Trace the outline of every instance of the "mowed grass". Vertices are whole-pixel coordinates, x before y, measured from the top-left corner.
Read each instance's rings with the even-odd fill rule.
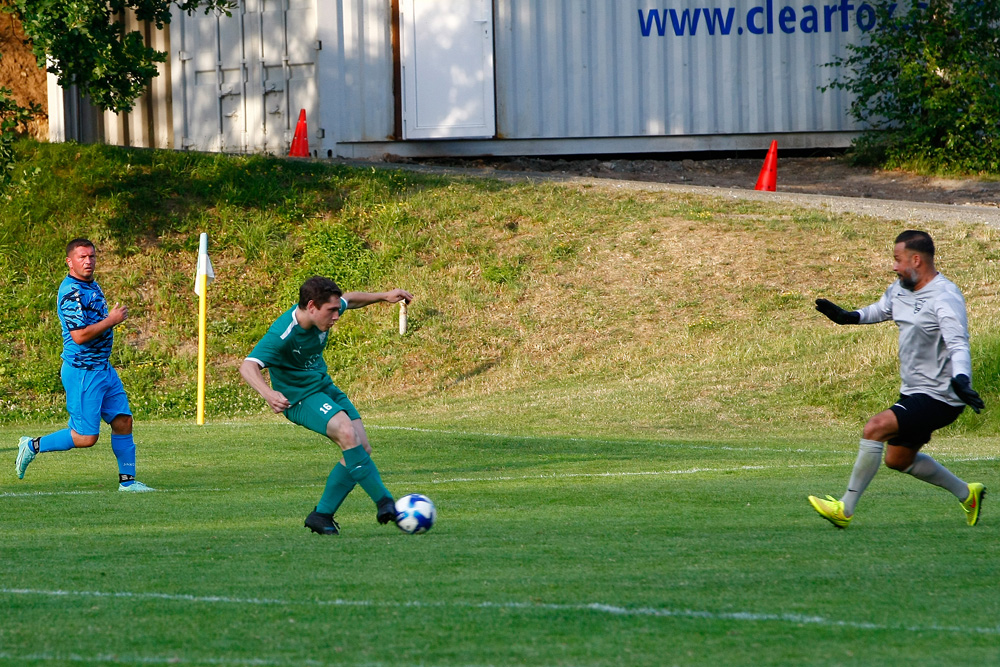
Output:
[[[369,429],[383,478],[393,493],[426,492],[439,506],[439,524],[427,535],[411,536],[375,523],[373,503],[357,488],[337,515],[343,535],[324,539],[301,527],[337,454],[323,438],[273,418],[227,424],[137,423],[140,478],[161,491],[136,497],[118,493],[107,433],[93,450],[40,455],[19,482],[12,471],[17,435],[50,431],[57,426],[1,427],[3,537],[0,546],[0,663],[9,664],[357,665],[984,664],[1000,662],[1000,604],[995,577],[1000,561],[1000,504],[987,503],[980,526],[968,528],[958,504],[947,492],[884,468],[872,484],[849,531],[837,531],[817,517],[804,501],[807,493],[843,493],[857,441],[819,429],[808,438],[644,439],[462,433],[443,421],[437,429],[411,430],[372,420]],[[1000,440],[954,436],[935,439],[928,448],[962,477],[994,485]]]

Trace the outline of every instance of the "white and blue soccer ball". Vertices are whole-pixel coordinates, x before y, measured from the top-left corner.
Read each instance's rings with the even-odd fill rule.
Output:
[[[426,532],[433,526],[436,519],[436,509],[433,503],[427,496],[420,494],[410,494],[396,500],[395,507],[397,513],[396,522],[398,527],[404,532],[410,534],[418,534]]]

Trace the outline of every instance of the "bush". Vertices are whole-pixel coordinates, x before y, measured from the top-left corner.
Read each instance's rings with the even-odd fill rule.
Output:
[[[26,123],[34,117],[39,116],[43,113],[41,107],[37,104],[32,104],[27,107],[20,106],[13,97],[13,92],[8,87],[0,87],[0,187],[4,186],[9,182],[14,165],[15,157],[14,143],[17,138],[26,128]]]
[[[869,128],[855,143],[859,160],[891,167],[917,164],[938,171],[1000,172],[1000,3],[993,0],[931,0],[915,3],[907,10],[893,2],[881,0],[875,3],[879,27],[868,33],[862,43],[848,46],[849,55],[829,64],[842,72],[827,88],[843,89],[855,95],[849,113]]]

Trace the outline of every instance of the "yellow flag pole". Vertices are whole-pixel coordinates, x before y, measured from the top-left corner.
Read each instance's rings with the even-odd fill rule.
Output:
[[[199,329],[198,362],[197,410],[196,425],[204,425],[206,346],[207,295],[207,276],[204,272],[198,275],[199,287]]]

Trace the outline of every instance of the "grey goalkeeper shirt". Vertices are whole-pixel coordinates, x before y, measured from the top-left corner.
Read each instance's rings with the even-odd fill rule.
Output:
[[[962,293],[954,283],[939,273],[920,290],[910,291],[902,287],[898,280],[889,286],[879,301],[859,310],[861,325],[893,320],[899,329],[898,350],[902,382],[901,393],[905,395],[924,394],[954,406],[965,405],[951,388],[950,383],[952,377],[962,374],[972,377],[966,305]]]

